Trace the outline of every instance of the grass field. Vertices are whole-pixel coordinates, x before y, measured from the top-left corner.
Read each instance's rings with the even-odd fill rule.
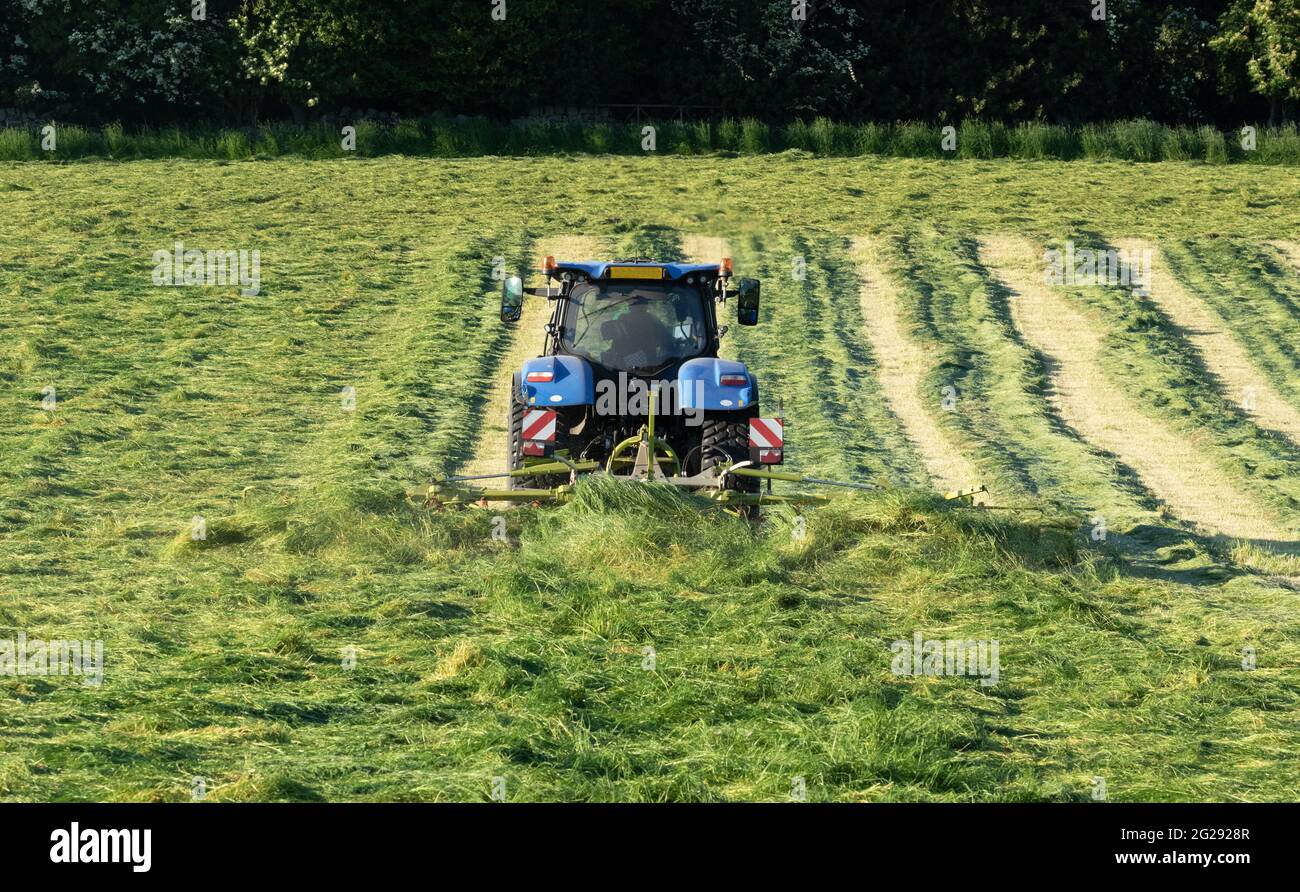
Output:
[[[12,800],[188,800],[199,777],[207,800],[486,800],[501,777],[509,800],[786,800],[799,777],[813,800],[1091,800],[1101,777],[1110,800],[1294,800],[1300,785],[1300,443],[1300,174],[1283,166],[840,158],[794,153],[741,157],[0,163],[0,638],[102,639],[105,680],[0,674],[0,797]],[[739,274],[764,278],[762,325],[729,332],[723,351],[752,363],[769,406],[784,401],[792,468],[889,487],[799,516],[775,509],[759,527],[668,493],[589,485],[565,508],[432,512],[411,495],[431,474],[487,466],[499,455],[501,385],[541,333],[499,324],[494,268],[520,269],[561,248],[711,260],[725,242]],[[1152,293],[1102,286],[1045,286],[1041,253],[1066,243],[1152,249]],[[891,642],[923,637],[999,642],[999,682],[893,674]],[[154,287],[154,253],[180,243],[201,250],[258,250],[260,292],[230,286]],[[934,493],[974,477],[990,486],[989,511],[950,510]],[[509,541],[491,535],[499,513]]]

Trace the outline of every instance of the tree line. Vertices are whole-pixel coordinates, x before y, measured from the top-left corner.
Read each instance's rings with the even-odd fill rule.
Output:
[[[848,121],[922,120],[948,122],[976,119],[1072,124],[1138,118],[1173,124],[1237,125],[1246,121],[1283,122],[1300,106],[1300,0],[756,0],[0,0],[0,107],[80,122],[253,124],[270,120],[311,120],[346,107],[408,116],[433,113],[517,117],[539,106],[582,107],[645,103],[695,107],[688,112],[782,121],[819,116]]]

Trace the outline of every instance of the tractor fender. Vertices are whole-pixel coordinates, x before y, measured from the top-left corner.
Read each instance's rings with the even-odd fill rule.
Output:
[[[592,371],[588,363],[580,357],[561,355],[553,355],[529,359],[522,366],[519,378],[523,391],[523,401],[526,405],[541,407],[587,405],[594,403],[594,388]],[[548,373],[552,376],[550,381],[528,381],[529,373]]]
[[[743,409],[755,404],[758,396],[757,381],[743,362],[711,357],[699,357],[683,362],[678,374],[678,393],[682,408],[717,411]],[[723,385],[721,380],[724,375],[743,375],[748,383],[742,386]]]

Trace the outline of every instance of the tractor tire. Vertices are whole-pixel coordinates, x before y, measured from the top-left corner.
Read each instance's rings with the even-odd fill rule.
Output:
[[[749,459],[749,418],[758,416],[757,404],[748,409],[731,412],[714,412],[706,415],[702,427],[700,471],[708,470],[719,463],[718,451],[728,455],[733,463]],[[724,488],[745,493],[756,493],[760,491],[761,481],[754,478],[729,475]],[[758,516],[758,506],[742,506],[739,512],[744,516],[752,519]]]
[[[512,471],[524,468],[524,461],[522,431],[523,421],[527,407],[518,398],[520,387],[519,375],[513,376],[508,410],[506,448],[506,469]],[[541,488],[544,484],[539,477],[508,477],[506,484],[506,490]]]

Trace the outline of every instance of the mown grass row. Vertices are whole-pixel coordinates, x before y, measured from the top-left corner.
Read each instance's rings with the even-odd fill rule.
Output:
[[[759,377],[764,414],[774,414],[780,404],[785,408],[789,468],[836,479],[887,485],[928,486],[924,467],[889,408],[873,376],[874,357],[863,333],[858,280],[844,239],[823,234],[804,234],[779,230],[741,233],[730,240],[738,275],[756,276],[764,283],[759,325],[749,329],[735,324],[733,302],[723,308],[734,355],[747,362]]]
[[[118,124],[99,129],[57,123],[52,149],[39,129],[6,128],[0,131],[0,160],[31,160],[179,158],[234,160],[277,157],[336,158],[352,152],[363,158],[394,154],[431,157],[508,156],[572,153],[643,155],[647,153],[690,155],[721,153],[759,154],[797,149],[825,156],[875,155],[920,158],[995,158],[1076,160],[1199,161],[1210,163],[1300,164],[1300,133],[1295,126],[1253,128],[1253,146],[1245,133],[1162,125],[1144,119],[1074,127],[1031,122],[1014,125],[972,119],[955,126],[951,145],[941,125],[913,122],[855,124],[819,118],[776,125],[754,119],[686,122],[673,120],[631,123],[511,123],[480,118],[454,119],[436,117],[405,120],[391,126],[365,121],[355,123],[355,145],[345,149],[341,125],[275,123],[252,128],[177,127],[126,131]],[[653,127],[653,148],[648,146],[646,127]]]
[[[1149,518],[1150,501],[1130,475],[1083,442],[1052,413],[1045,399],[1047,380],[1043,359],[1018,336],[1007,303],[1012,295],[981,265],[975,240],[922,227],[892,240],[893,270],[913,335],[934,360],[924,385],[941,424],[984,473],[994,504],[1046,504],[1076,515],[1081,530],[1098,513],[1116,528]]]
[[[1277,511],[1285,526],[1294,528],[1300,520],[1300,451],[1284,437],[1259,428],[1234,394],[1221,394],[1201,360],[1165,315],[1147,298],[1133,290],[1112,286],[1066,288],[1072,298],[1095,307],[1108,320],[1105,341],[1114,384],[1129,391],[1137,401],[1171,422],[1187,436],[1206,444],[1245,487]]]
[[[1174,273],[1199,298],[1210,304],[1225,320],[1251,357],[1281,394],[1300,408],[1300,286],[1296,285],[1295,273],[1270,246],[1225,239],[1200,239],[1161,243],[1162,253]]]

